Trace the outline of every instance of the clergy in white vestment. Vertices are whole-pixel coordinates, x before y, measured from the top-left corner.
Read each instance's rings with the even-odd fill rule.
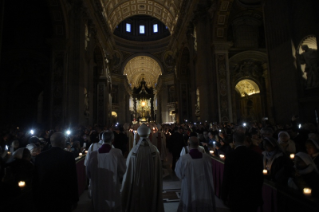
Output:
[[[104,141],[103,145],[99,149],[95,151],[91,152],[87,165],[86,169],[88,178],[91,179],[92,201],[95,212],[122,212],[121,200],[121,196],[120,191],[121,187],[120,180],[123,176],[126,170],[125,159],[122,154],[122,150],[112,147],[112,143],[114,136],[112,131],[105,131],[102,137]]]
[[[184,155],[180,157],[176,164],[175,171],[177,177],[182,180],[180,203],[179,202],[178,212],[191,212],[195,211],[206,212],[212,212],[216,211],[215,202],[214,185],[213,181],[212,166],[212,158],[207,154],[202,153],[198,150],[199,140],[195,137],[190,137],[189,142],[190,149],[189,153]]]
[[[157,125],[157,127],[158,131],[153,134],[152,139],[152,144],[156,146],[160,153],[161,159],[162,161],[166,161],[167,159],[166,141],[166,137],[164,133],[161,130],[161,125]]]
[[[103,142],[101,142],[101,140],[97,143],[92,143],[88,149],[84,162],[84,166],[87,166],[88,161],[91,153],[92,152],[97,150],[102,146]],[[88,192],[89,197],[91,198],[91,179],[89,179]]]
[[[138,132],[140,139],[136,146],[135,145],[129,154],[126,162],[127,170],[124,176],[122,186],[122,203],[123,211],[128,212],[164,212],[162,197],[162,168],[160,155],[156,147],[152,144],[148,138],[151,130],[144,124],[138,128]]]

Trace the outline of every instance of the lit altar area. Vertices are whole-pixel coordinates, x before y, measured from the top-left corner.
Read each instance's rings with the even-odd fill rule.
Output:
[[[133,96],[133,108],[134,112],[133,117],[133,122],[137,123],[144,123],[154,121],[154,96],[153,89],[152,87],[148,87],[146,83],[143,78],[138,88],[134,88],[133,91],[132,98]]]

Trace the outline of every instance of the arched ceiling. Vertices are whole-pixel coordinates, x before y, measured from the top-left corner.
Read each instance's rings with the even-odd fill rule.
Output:
[[[183,0],[101,0],[104,7],[103,12],[106,19],[113,33],[116,26],[125,19],[131,16],[138,15],[149,15],[154,17],[162,21],[169,29],[172,35],[172,33],[177,22],[181,6]]]
[[[251,95],[260,93],[260,91],[259,87],[254,81],[247,79],[239,81],[235,87],[235,90],[240,93],[241,97],[245,97],[246,95],[250,96]]]
[[[124,69],[124,70],[123,74],[127,76],[129,83],[133,89],[133,87],[138,87],[141,80],[142,80],[143,77],[147,84],[147,86],[155,88],[155,84],[157,83],[158,78],[162,73],[161,68],[157,61],[156,62],[153,58],[146,56],[136,56],[127,63]]]

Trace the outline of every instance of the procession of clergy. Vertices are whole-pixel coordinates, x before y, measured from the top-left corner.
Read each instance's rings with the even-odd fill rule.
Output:
[[[151,129],[143,123],[137,130],[133,139],[133,134],[129,137],[130,149],[126,162],[121,150],[113,147],[112,144],[114,137],[113,131],[105,131],[102,135],[103,144],[99,143],[93,143],[89,149],[85,161],[87,176],[90,180],[89,185],[89,194],[92,200],[94,211],[111,211],[118,212],[122,211],[141,212],[160,212],[164,211],[162,196],[163,181],[162,180],[162,162],[166,160],[166,149],[165,134],[160,131],[155,132],[151,135],[152,139],[149,140]],[[199,142],[196,136],[189,138],[189,153],[181,156],[176,165],[175,170],[176,176],[182,180],[182,184],[181,197],[178,211],[215,211],[215,200],[212,170],[212,160],[210,156],[198,150]],[[160,130],[160,125],[157,126]]]

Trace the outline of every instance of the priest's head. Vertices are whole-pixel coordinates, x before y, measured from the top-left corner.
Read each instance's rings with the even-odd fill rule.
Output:
[[[52,147],[58,147],[62,149],[64,149],[65,148],[66,138],[64,134],[65,133],[57,132],[53,134],[50,138],[50,140]]]
[[[111,131],[105,131],[102,135],[102,139],[104,143],[112,143],[112,142],[114,139],[114,133]]]
[[[197,149],[199,145],[199,141],[197,137],[193,136],[190,137],[188,143],[189,141],[189,145],[191,149]]]
[[[139,136],[145,138],[147,138],[149,135],[151,131],[149,127],[148,127],[144,124],[142,124],[137,130]]]

